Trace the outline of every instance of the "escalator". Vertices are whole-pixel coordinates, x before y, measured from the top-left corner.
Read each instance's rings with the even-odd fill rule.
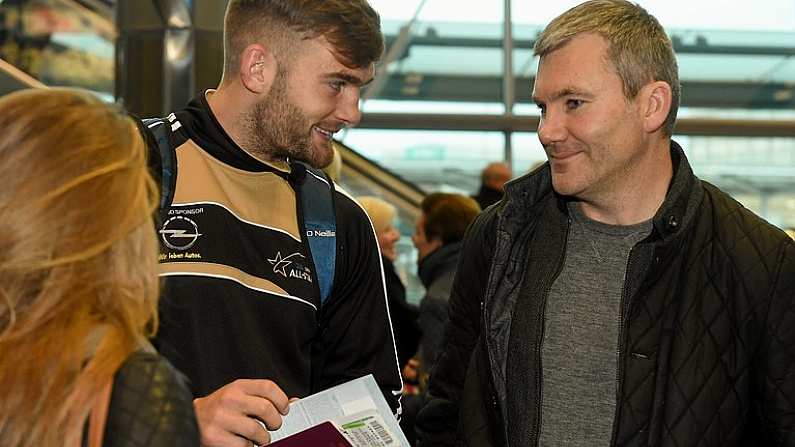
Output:
[[[339,182],[347,192],[356,197],[365,195],[377,196],[396,207],[398,220],[396,226],[402,235],[396,245],[397,257],[394,263],[396,271],[403,281],[406,288],[407,301],[417,305],[422,298],[424,289],[417,275],[417,252],[410,238],[414,231],[414,224],[421,213],[420,205],[426,193],[409,181],[361,155],[355,150],[335,140],[334,144],[342,158],[342,171]]]
[[[1,59],[0,60],[0,96],[19,90],[29,88],[46,88],[46,85],[42,83],[37,79],[31,76],[9,63]]]

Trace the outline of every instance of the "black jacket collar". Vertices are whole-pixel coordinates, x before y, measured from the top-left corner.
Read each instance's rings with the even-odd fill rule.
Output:
[[[446,271],[455,269],[462,246],[461,242],[447,244],[442,246],[429,254],[419,262],[418,269],[418,275],[425,287],[428,288],[434,280]]]
[[[655,231],[664,241],[673,237],[689,224],[696,212],[703,196],[703,191],[699,179],[694,175],[682,148],[675,141],[671,140],[670,148],[674,173],[665,200],[652,219]],[[572,199],[559,195],[552,190],[550,167],[548,163],[540,168],[506,184],[506,198],[498,211],[499,227],[509,232],[524,225],[526,221],[538,211],[533,208],[546,196],[553,194],[557,200],[561,211],[566,212],[566,203]]]
[[[263,163],[250,155],[236,144],[223,128],[213,113],[206,99],[207,94],[212,94],[211,90],[200,93],[182,110],[175,114],[188,136],[204,150],[219,161],[238,169],[250,172],[266,172],[289,173],[289,168],[286,163],[282,166]]]

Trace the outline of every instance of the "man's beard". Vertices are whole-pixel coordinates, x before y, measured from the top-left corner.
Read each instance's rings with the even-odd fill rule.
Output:
[[[269,93],[265,99],[254,107],[248,125],[250,130],[252,150],[269,158],[289,158],[306,162],[314,167],[320,168],[329,165],[333,158],[333,152],[329,144],[328,149],[316,148],[313,143],[313,124],[298,107],[289,100],[287,93],[287,80],[286,71],[279,70]]]

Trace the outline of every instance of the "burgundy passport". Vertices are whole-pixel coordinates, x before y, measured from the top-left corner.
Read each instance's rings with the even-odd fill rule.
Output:
[[[271,447],[305,447],[309,446],[316,447],[353,447],[332,423],[327,421],[303,431],[283,439],[277,441],[268,445]]]

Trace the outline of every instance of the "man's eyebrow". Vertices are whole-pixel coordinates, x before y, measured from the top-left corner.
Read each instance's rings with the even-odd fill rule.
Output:
[[[566,87],[555,92],[548,97],[553,101],[564,97],[571,96],[579,96],[591,98],[594,96],[582,90],[571,87]],[[544,103],[539,97],[534,94],[531,99],[537,104]]]
[[[350,84],[359,87],[363,87],[371,83],[374,78],[370,78],[368,81],[364,82],[358,77],[347,73],[341,72],[336,72],[325,75],[325,77],[329,79],[333,78],[338,79],[345,81]]]

